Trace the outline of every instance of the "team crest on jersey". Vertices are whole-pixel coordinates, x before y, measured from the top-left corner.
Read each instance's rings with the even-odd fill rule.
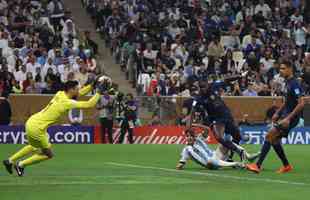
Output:
[[[300,93],[299,87],[298,89],[297,87],[294,91],[296,95],[299,95]]]

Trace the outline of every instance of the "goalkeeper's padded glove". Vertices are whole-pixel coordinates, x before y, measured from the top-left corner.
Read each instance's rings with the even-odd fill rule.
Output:
[[[107,88],[105,84],[100,82],[97,82],[96,86],[95,84],[96,91],[97,93],[102,94],[107,91]]]

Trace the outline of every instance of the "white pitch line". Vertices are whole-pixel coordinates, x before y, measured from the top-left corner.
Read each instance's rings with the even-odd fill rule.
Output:
[[[231,179],[246,181],[262,182],[273,183],[285,184],[290,185],[309,186],[310,184],[310,183],[297,182],[293,181],[278,180],[276,179],[262,178],[242,177],[228,175],[220,174],[216,174],[205,172],[206,173],[189,171],[180,170],[165,168],[150,166],[136,165],[132,164],[120,163],[110,162],[106,162],[105,164],[117,166],[122,167],[127,167],[145,169],[159,170],[163,171],[180,173],[185,174],[199,175],[211,177],[215,177]]]
[[[0,186],[26,186],[41,185],[39,186],[46,185],[175,185],[194,184],[204,184],[208,182],[204,181],[192,181],[172,182],[167,182],[141,181],[122,181],[113,183],[105,182],[101,182],[79,181],[74,181],[72,182],[34,182],[30,184],[31,183],[12,183],[14,182],[8,183],[0,183]]]
[[[59,174],[51,175],[37,175],[31,174],[31,178],[35,179],[38,178],[71,178],[128,178],[137,177],[137,175],[63,175]],[[152,177],[156,178],[159,176],[149,176],[147,177]],[[8,175],[3,175],[5,176],[0,176],[1,177],[8,177]],[[25,177],[30,177],[30,176],[26,174]],[[0,183],[1,185],[1,181]]]

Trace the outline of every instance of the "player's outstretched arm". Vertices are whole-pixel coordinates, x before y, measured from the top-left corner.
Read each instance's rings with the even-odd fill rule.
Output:
[[[99,100],[100,99],[100,95],[101,94],[97,93],[87,101],[76,101],[72,100],[70,105],[70,109],[77,108],[83,109],[95,107],[95,106]]]
[[[89,84],[83,87],[79,90],[79,96],[84,96],[91,92],[92,88],[93,90],[93,85],[91,84]]]
[[[86,85],[79,90],[79,96],[84,96],[91,92],[92,88],[93,89],[98,85],[96,84],[101,84],[109,77],[98,75],[97,77],[93,78],[89,78],[87,81]]]

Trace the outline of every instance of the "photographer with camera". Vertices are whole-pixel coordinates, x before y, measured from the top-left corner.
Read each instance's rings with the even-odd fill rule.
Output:
[[[106,135],[108,135],[108,139],[110,144],[113,144],[113,116],[114,108],[113,110],[114,103],[114,99],[107,90],[104,90],[99,101],[98,100],[97,108],[99,111],[99,120],[101,127],[101,141],[102,143],[106,143]]]
[[[136,125],[137,121],[137,103],[134,98],[133,95],[134,94],[128,93],[124,101],[123,113],[124,115],[121,121],[120,122],[121,131],[120,136],[118,143],[121,144],[122,144],[126,133],[128,132],[128,139],[130,144],[134,143],[133,138],[133,129]]]

